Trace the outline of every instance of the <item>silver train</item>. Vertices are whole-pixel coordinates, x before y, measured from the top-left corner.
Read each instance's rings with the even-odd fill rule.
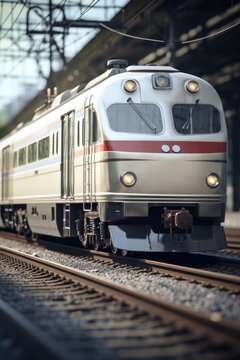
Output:
[[[113,252],[121,251],[124,256],[129,251],[155,252],[172,251],[203,251],[220,249],[226,246],[224,230],[220,223],[224,221],[225,211],[227,167],[227,133],[221,101],[213,87],[203,79],[181,72],[171,67],[150,65],[144,66],[128,66],[126,61],[117,59],[108,61],[108,70],[82,88],[80,86],[57,95],[46,107],[38,110],[32,120],[0,140],[1,168],[0,182],[1,200],[0,226],[27,234],[44,234],[59,237],[79,237],[83,246],[98,249],[110,246]]]

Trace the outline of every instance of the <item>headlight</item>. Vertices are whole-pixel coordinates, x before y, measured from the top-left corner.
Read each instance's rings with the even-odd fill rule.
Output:
[[[130,187],[134,185],[135,185],[135,184],[137,180],[136,175],[132,172],[126,172],[121,175],[121,181],[125,186]]]
[[[186,82],[185,86],[188,92],[192,93],[196,93],[198,92],[200,87],[199,86],[198,82],[193,80],[190,80]]]
[[[124,84],[124,90],[129,93],[132,93],[136,91],[137,85],[136,81],[132,80],[127,80]]]
[[[212,188],[213,188],[217,187],[220,183],[219,176],[217,174],[213,173],[212,173],[208,175],[206,179],[207,185]]]

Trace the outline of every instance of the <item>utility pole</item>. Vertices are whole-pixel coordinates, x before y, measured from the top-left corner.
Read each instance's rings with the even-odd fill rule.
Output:
[[[50,67],[49,71],[49,75],[47,83],[47,87],[51,89],[53,88],[52,78],[53,72],[53,36],[52,19],[52,0],[49,0],[49,67]]]
[[[43,8],[43,4],[38,4],[30,5],[27,12],[26,27],[26,32],[29,37],[33,40],[34,35],[44,35],[44,40],[49,42],[48,52],[49,58],[49,72],[48,76],[44,76],[43,72],[41,71],[40,64],[38,59],[36,60],[40,70],[39,71],[42,75],[47,81],[47,87],[51,89],[54,87],[53,80],[53,75],[54,71],[53,67],[54,53],[57,51],[65,64],[65,37],[68,32],[69,28],[101,28],[99,21],[89,20],[83,20],[81,14],[78,19],[67,19],[65,15],[65,9],[66,5],[55,5],[52,0],[48,0],[48,1]],[[41,19],[44,23],[43,27],[42,24],[39,29],[37,25],[31,25],[31,14],[33,13],[37,14]],[[101,21],[102,23],[107,25],[113,28],[122,28],[121,24],[108,21]],[[59,46],[56,40],[55,35],[62,35],[62,46]],[[61,12],[63,18],[59,21],[57,21],[58,16]],[[56,17],[55,13],[56,9],[60,10],[59,11]],[[45,14],[47,8],[48,15]],[[105,5],[103,8],[106,9]]]

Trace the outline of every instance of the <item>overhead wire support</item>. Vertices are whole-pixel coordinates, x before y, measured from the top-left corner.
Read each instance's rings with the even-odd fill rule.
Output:
[[[90,28],[101,28],[103,23],[104,26],[110,25],[117,28],[121,28],[123,27],[119,24],[121,23],[114,23],[110,21],[105,21],[101,23],[98,22],[100,21],[88,20],[84,20],[80,19],[82,20],[71,20],[57,21],[53,23],[53,26],[56,27],[67,27],[67,28],[71,27]]]
[[[14,26],[22,13],[25,6],[28,0],[26,0],[25,3],[23,1],[22,4],[18,4],[23,6],[22,7],[14,21],[12,23],[11,27],[10,27],[6,30],[5,35],[4,33],[1,37],[0,35],[0,40],[4,39],[8,34],[11,30],[12,31]],[[3,30],[2,28],[2,24],[0,27],[1,30]]]

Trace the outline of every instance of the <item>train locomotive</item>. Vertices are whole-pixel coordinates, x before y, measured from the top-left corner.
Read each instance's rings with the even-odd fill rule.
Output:
[[[129,66],[125,60],[114,59],[108,61],[108,69],[101,75],[89,82],[85,87],[79,86],[55,96],[45,107],[38,109],[32,120],[18,127],[0,141],[1,164],[0,187],[0,226],[25,234],[41,234],[65,238],[78,237],[83,246],[97,249],[110,247],[113,253],[120,252],[125,255],[130,251],[153,252],[181,252],[218,250],[226,246],[225,232],[221,225],[225,215],[227,164],[227,132],[221,100],[213,87],[201,78],[181,72],[170,66],[145,65]]]

